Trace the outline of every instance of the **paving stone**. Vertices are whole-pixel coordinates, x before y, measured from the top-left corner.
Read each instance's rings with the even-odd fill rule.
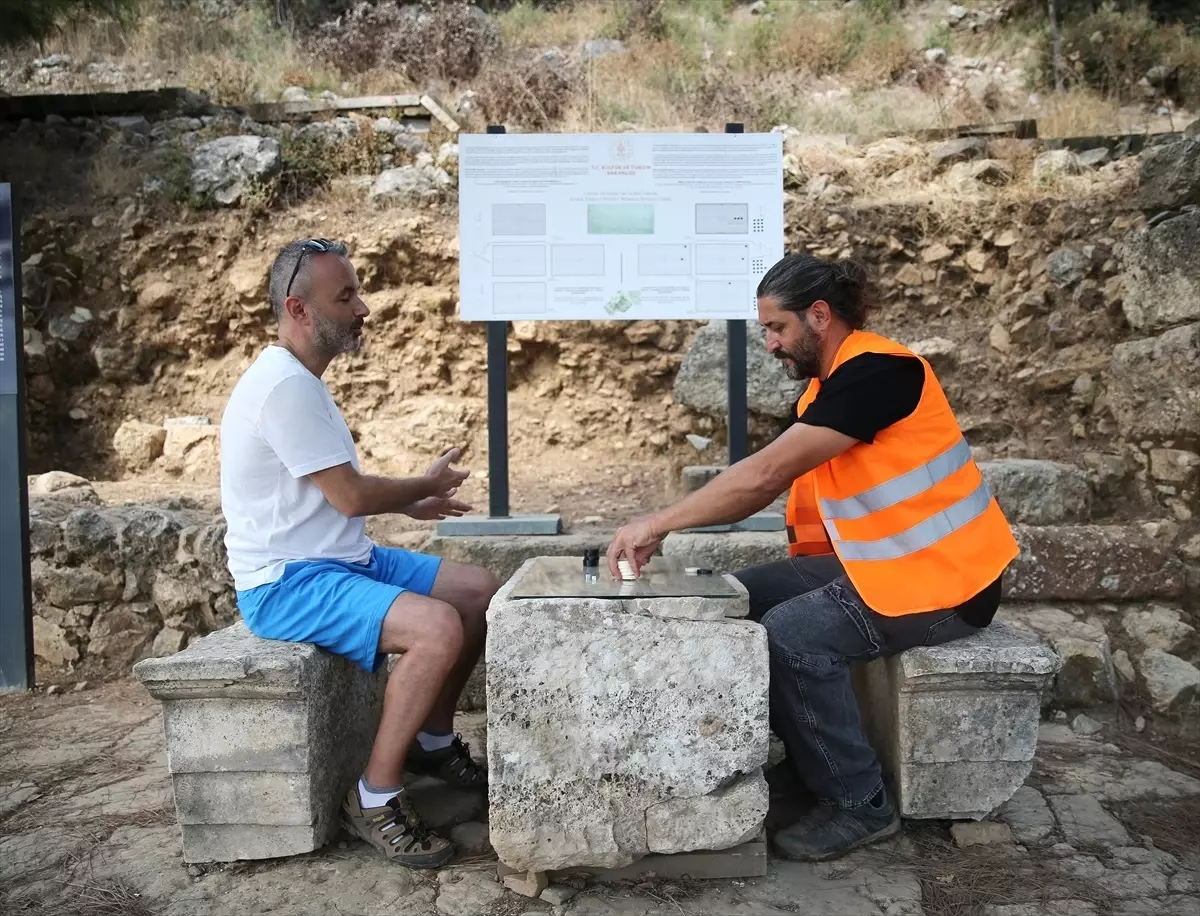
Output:
[[[984,908],[984,916],[1048,916],[1052,912],[1054,916],[1097,916],[1098,910],[1097,905],[1090,902],[1078,900],[1058,900],[1053,902],[1053,911],[1049,910],[1046,904],[1041,903],[1033,904],[1013,904],[991,905]]]
[[[1110,916],[1193,916],[1200,911],[1200,898],[1194,896],[1176,894],[1157,899],[1125,900],[1114,901]]]
[[[1128,845],[1130,838],[1124,827],[1110,814],[1105,810],[1096,798],[1089,796],[1052,796],[1048,800],[1066,840],[1078,846],[1115,845]]]
[[[1195,894],[1198,888],[1198,880],[1194,871],[1191,873],[1182,873],[1171,876],[1169,880],[1168,888],[1171,893],[1184,894]]]
[[[1178,860],[1171,854],[1158,849],[1134,846],[1116,847],[1111,850],[1111,854],[1115,862],[1137,865],[1152,864],[1162,871],[1169,873],[1174,872],[1179,866]]]
[[[31,782],[18,782],[0,788],[0,817],[4,817],[16,810],[27,802],[35,800],[41,796],[41,792],[37,785]]]
[[[1141,899],[1160,896],[1168,892],[1168,878],[1152,866],[1144,865],[1132,869],[1108,871],[1096,879],[1096,884],[1114,899]]]
[[[1040,843],[1052,834],[1056,823],[1054,817],[1042,795],[1035,789],[1029,786],[1022,786],[1014,794],[997,812],[997,818],[1009,825],[1016,840],[1026,845],[1035,845]]]
[[[1066,743],[1056,740],[1049,728],[1043,727],[1039,741],[1039,754],[1035,762],[1034,774],[1043,793],[1049,796],[1067,794],[1091,795],[1103,802],[1113,803],[1149,798],[1170,799],[1200,795],[1200,780],[1171,770],[1158,761],[1140,760],[1121,755],[1115,747],[1079,737],[1064,729],[1069,739]]]
[[[1056,860],[1055,869],[1080,879],[1087,880],[1095,879],[1107,873],[1105,868],[1096,857],[1088,855],[1082,855]]]
[[[493,875],[478,871],[463,871],[461,872],[443,872],[439,874],[439,888],[436,905],[439,912],[451,916],[486,916],[505,894]]]

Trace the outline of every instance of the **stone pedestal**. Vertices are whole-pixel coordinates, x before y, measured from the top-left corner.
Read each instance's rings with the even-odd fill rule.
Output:
[[[580,579],[582,558],[540,558],[527,561],[493,599],[488,613],[487,666],[488,751],[491,841],[502,863],[520,871],[548,871],[577,867],[624,867],[647,854],[732,848],[758,835],[767,814],[768,794],[762,771],[768,755],[768,656],[765,630],[744,618],[749,608],[746,592],[733,578],[705,577],[709,597],[654,592],[653,582],[614,584],[606,569],[600,571],[601,584],[592,592],[581,586],[573,597],[520,597],[523,581],[537,581],[550,565]],[[673,569],[682,578],[683,565],[658,557],[650,565],[669,580]]]
[[[183,840],[185,862],[229,861],[295,855],[319,848],[340,831],[338,810],[343,796],[360,774],[373,744],[387,673],[368,674],[350,662],[309,644],[258,639],[241,622],[198,640],[177,655],[141,661],[133,672],[155,699],[162,700],[168,762]]]
[[[1010,798],[1030,774],[1038,736],[1042,691],[1048,688],[1060,665],[1058,657],[1042,644],[998,622],[974,636],[937,647],[921,647],[856,668],[855,684],[866,733],[878,752],[904,817],[916,819],[981,819]]]

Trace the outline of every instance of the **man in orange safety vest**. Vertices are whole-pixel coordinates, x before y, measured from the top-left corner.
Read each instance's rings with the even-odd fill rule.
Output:
[[[896,342],[863,330],[868,310],[865,272],[853,262],[830,263],[802,253],[785,257],[764,275],[757,290],[759,321],[766,331],[767,347],[793,379],[810,379],[789,429],[762,450],[728,468],[705,487],[659,513],[633,520],[615,534],[607,555],[614,574],[622,557],[640,571],[670,531],[739,521],[768,506],[790,487],[786,521],[790,557],[734,573],[749,591],[751,616],[766,628],[769,642],[771,725],[786,747],[788,758],[767,775],[773,789],[799,784],[820,802],[802,818],[775,833],[772,845],[783,856],[810,861],[829,859],[896,834],[901,826],[897,807],[884,785],[878,756],[863,735],[848,665],[966,636],[990,624],[1000,602],[1002,574],[1019,551],[1009,525],[983,479],[930,363]]]

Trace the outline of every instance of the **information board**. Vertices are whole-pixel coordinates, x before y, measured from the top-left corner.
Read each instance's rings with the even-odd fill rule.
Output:
[[[463,134],[459,139],[461,319],[475,321],[530,320],[755,319],[755,288],[764,271],[784,255],[781,134],[621,134]]]

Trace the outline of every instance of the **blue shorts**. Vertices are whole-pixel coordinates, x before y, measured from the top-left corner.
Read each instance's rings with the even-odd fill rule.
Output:
[[[334,560],[288,562],[281,577],[273,582],[236,593],[238,607],[249,629],[261,638],[313,643],[350,660],[371,673],[378,670],[387,657],[378,650],[382,623],[394,599],[407,590],[427,597],[433,587],[442,559],[395,548],[375,546],[366,565]]]

